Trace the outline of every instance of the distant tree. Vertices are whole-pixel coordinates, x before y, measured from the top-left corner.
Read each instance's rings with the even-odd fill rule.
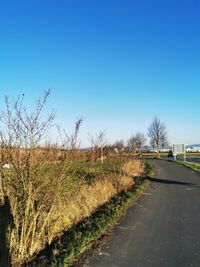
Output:
[[[145,135],[143,133],[139,132],[137,132],[135,136],[136,144],[136,148],[140,153],[141,155],[141,149],[143,145],[144,147],[146,140]]]
[[[154,146],[156,148],[159,158],[159,150],[162,145],[167,142],[167,132],[165,124],[161,122],[159,118],[155,117],[150,125],[148,129],[148,135],[150,138],[150,144]]]
[[[73,160],[78,156],[78,152],[80,152],[79,147],[80,149],[80,142],[78,139],[79,132],[83,121],[83,119],[81,116],[80,118],[76,118],[75,125],[73,131],[70,135],[64,130],[66,129],[61,129],[58,125],[57,128],[59,135],[59,144],[60,144],[59,148],[61,149],[62,153],[60,153],[62,157],[69,160]]]
[[[106,147],[107,143],[105,131],[101,131],[95,136],[90,136],[89,134],[88,138],[91,143],[92,147],[92,149],[94,153],[92,153],[92,158],[96,159],[95,155],[99,153],[95,153],[99,151],[100,151],[100,156],[102,164],[104,160],[104,148]]]
[[[143,133],[139,132],[135,133],[137,134],[131,136],[128,140],[128,144],[129,148],[131,148],[132,151],[138,151],[141,155],[141,151],[142,145],[143,147],[146,141],[146,139]]]
[[[168,136],[163,136],[162,140],[161,141],[161,147],[164,148],[169,145],[169,143],[167,137]]]
[[[104,156],[104,148],[106,147],[107,141],[105,137],[106,133],[105,135],[105,131],[100,131],[98,135],[97,136],[98,143],[100,148],[101,154],[101,161],[103,164]]]
[[[117,140],[113,145],[114,148],[117,148],[118,151],[123,151],[124,147],[124,142],[121,138],[121,140]]]
[[[154,151],[156,148],[155,141],[151,139],[150,141],[150,145],[153,149]]]
[[[135,136],[133,135],[128,139],[127,143],[128,147],[130,150],[135,152],[137,147],[137,140]]]

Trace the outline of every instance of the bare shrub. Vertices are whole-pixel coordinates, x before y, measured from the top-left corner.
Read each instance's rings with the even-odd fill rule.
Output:
[[[12,264],[14,266],[18,266],[30,260],[59,234],[63,231],[82,219],[94,212],[96,208],[104,203],[118,193],[131,187],[134,183],[133,171],[130,175],[131,166],[125,170],[121,170],[122,159],[115,165],[108,161],[109,169],[107,173],[104,170],[107,161],[103,162],[105,154],[111,150],[106,145],[105,132],[99,132],[96,137],[91,137],[91,142],[93,147],[92,151],[95,159],[101,159],[101,162],[96,162],[102,175],[89,184],[85,174],[77,176],[79,162],[76,161],[80,154],[78,136],[82,120],[77,118],[73,132],[70,136],[64,131],[60,132],[60,142],[53,144],[49,142],[45,142],[48,132],[53,125],[56,112],[52,111],[46,118],[43,114],[43,110],[50,93],[49,89],[39,98],[34,111],[30,114],[23,103],[23,97],[19,97],[16,101],[12,102],[7,96],[5,100],[6,108],[1,114],[0,121],[0,199],[2,204],[8,200],[10,205],[13,221],[9,226],[6,233]],[[92,168],[96,171],[92,162]]]
[[[44,245],[52,240],[52,230],[51,228],[52,218],[62,200],[63,183],[68,184],[66,172],[69,165],[70,159],[76,150],[77,139],[82,119],[78,119],[75,125],[75,129],[71,136],[60,145],[48,143],[44,144],[45,138],[53,124],[55,113],[53,110],[47,117],[42,116],[44,106],[49,96],[50,90],[44,92],[37,102],[34,112],[29,113],[23,103],[23,97],[19,97],[16,101],[11,102],[8,97],[5,98],[6,110],[2,111],[0,119],[1,124],[0,137],[0,197],[2,204],[5,198],[9,199],[12,215],[14,219],[12,227],[8,229],[7,236],[10,254],[12,258],[13,265],[17,266],[30,259],[33,255],[44,247]],[[7,164],[10,168],[5,168],[5,164]]]
[[[89,135],[88,138],[91,144],[92,150],[88,152],[87,157],[88,157],[88,161],[95,161],[100,158],[102,163],[103,163],[104,159],[104,151],[106,147],[107,141],[105,137],[105,131],[101,131],[95,136],[93,136]]]

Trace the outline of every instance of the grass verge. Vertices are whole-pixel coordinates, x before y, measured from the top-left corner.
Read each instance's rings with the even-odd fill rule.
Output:
[[[126,192],[122,192],[103,205],[93,214],[77,224],[67,231],[61,236],[58,238],[38,256],[38,260],[34,263],[28,266],[46,267],[47,266],[55,267],[72,266],[81,259],[84,253],[93,247],[96,246],[100,239],[119,219],[140,195],[149,183],[148,177],[152,175],[152,168],[149,163],[145,162],[145,173],[146,177],[142,177],[138,178],[136,183],[131,189]]]
[[[195,171],[200,172],[200,164],[187,162],[177,161],[172,161],[178,164],[194,170]]]
[[[178,160],[168,159],[160,158],[161,160],[170,161],[168,162],[173,162],[182,166],[184,166],[193,170],[197,172],[200,172],[200,164],[197,163],[187,162],[182,161]]]

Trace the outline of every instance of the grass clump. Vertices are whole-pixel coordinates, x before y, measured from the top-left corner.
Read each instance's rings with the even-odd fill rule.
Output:
[[[145,175],[149,176],[152,171],[152,169],[149,163],[144,163],[145,170],[145,174],[143,171],[143,177],[135,179],[135,183],[128,190],[124,190],[120,192],[98,208],[89,216],[80,222],[73,226],[61,236],[52,243],[48,249],[41,254],[46,256],[45,262],[36,263],[34,266],[53,266],[69,266],[81,256],[86,251],[97,243],[99,238],[111,227],[112,227],[117,220],[122,216],[126,210],[141,193],[142,190],[147,186],[149,182],[147,178],[144,178]]]

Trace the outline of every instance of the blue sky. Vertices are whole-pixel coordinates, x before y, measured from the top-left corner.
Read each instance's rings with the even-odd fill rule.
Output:
[[[105,130],[109,141],[114,142],[117,138],[127,140],[131,134],[140,131],[145,133],[154,116],[158,116],[167,126],[170,143],[200,143],[200,119],[199,115],[200,85],[200,16],[200,1],[185,1],[169,0],[165,1],[133,0],[53,0],[25,0],[11,1],[1,0],[0,5],[0,105],[3,109],[3,95],[8,95],[16,97],[20,94],[25,94],[25,102],[29,107],[33,107],[34,102],[43,90],[51,87],[51,95],[46,108],[47,113],[52,107],[58,111],[56,121],[63,127],[71,132],[75,118],[81,116],[85,119],[80,134],[83,146],[88,145],[87,138],[88,132],[92,135],[101,130]]]

